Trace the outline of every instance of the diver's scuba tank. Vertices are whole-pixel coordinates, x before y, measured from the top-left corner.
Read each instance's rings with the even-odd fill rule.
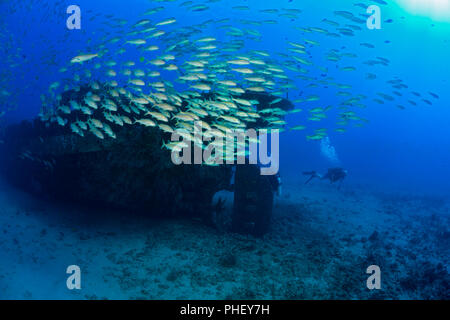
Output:
[[[235,174],[234,203],[232,219],[232,227],[234,232],[246,234],[251,234],[257,236],[262,236],[269,231],[270,223],[272,214],[274,194],[278,188],[278,176],[269,176],[261,175],[260,171],[260,167],[256,165],[247,164],[245,165],[237,165]]]

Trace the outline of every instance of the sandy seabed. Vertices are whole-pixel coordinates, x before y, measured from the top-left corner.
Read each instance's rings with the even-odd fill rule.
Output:
[[[0,197],[0,298],[7,299],[450,299],[450,202],[444,198],[385,194],[361,191],[358,187],[344,186],[340,189],[326,184],[318,183],[306,187],[299,185],[284,186],[284,194],[276,200],[271,232],[261,239],[219,231],[204,225],[199,221],[187,219],[158,221],[121,212],[94,212],[88,209],[70,207],[35,198],[2,183]],[[82,290],[68,290],[66,268],[70,265],[78,265],[81,269]],[[369,265],[378,265],[381,269],[381,290],[369,290],[366,285],[367,275],[366,270]]]

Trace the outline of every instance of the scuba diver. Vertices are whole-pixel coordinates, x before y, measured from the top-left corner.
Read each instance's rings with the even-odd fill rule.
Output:
[[[310,176],[308,180],[304,183],[306,184],[309,183],[312,179],[317,178],[321,180],[325,180],[326,179],[330,180],[330,183],[334,183],[340,181],[342,184],[342,182],[347,175],[348,172],[342,168],[330,168],[325,175],[321,175],[319,174],[315,171],[307,172],[303,172],[304,175]]]

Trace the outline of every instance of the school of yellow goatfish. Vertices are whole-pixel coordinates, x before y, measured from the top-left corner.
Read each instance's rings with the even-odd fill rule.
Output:
[[[360,12],[355,14],[347,10],[335,10],[332,17],[322,19],[313,26],[302,25],[302,9],[284,8],[254,9],[250,6],[232,6],[233,18],[212,18],[197,24],[186,24],[181,17],[172,16],[165,3],[177,4],[180,12],[210,16],[211,6],[220,0],[198,1],[175,1],[149,1],[148,9],[143,11],[139,21],[129,21],[110,15],[88,13],[92,20],[106,18],[104,25],[87,43],[86,50],[74,51],[59,70],[47,91],[41,94],[40,120],[70,128],[73,133],[82,137],[91,134],[101,139],[116,139],[115,128],[136,125],[155,128],[168,133],[181,132],[185,141],[194,141],[194,125],[200,124],[207,135],[223,137],[232,130],[250,128],[256,123],[262,124],[259,129],[306,130],[311,122],[317,124],[327,118],[329,110],[335,110],[337,117],[335,132],[345,132],[348,126],[362,126],[369,121],[358,115],[358,110],[364,109],[368,103],[391,104],[403,110],[407,106],[395,102],[396,97],[412,106],[420,104],[432,105],[432,99],[440,98],[437,94],[411,91],[406,83],[396,76],[386,81],[392,90],[388,92],[377,92],[371,97],[355,92],[353,84],[339,81],[330,71],[346,74],[359,72],[357,65],[364,64],[366,81],[377,80],[376,72],[365,72],[374,66],[389,66],[390,60],[381,56],[361,62],[358,55],[341,48],[333,48],[323,45],[327,38],[339,39],[343,44],[366,28],[367,5],[350,1],[344,5]],[[286,24],[296,31],[297,39],[278,38],[279,47],[255,49],[264,37],[264,30],[276,24]],[[334,92],[336,104],[320,106],[321,96],[307,93],[313,87]],[[266,94],[273,98],[266,109],[258,109],[258,100],[251,95]],[[328,135],[329,128],[318,128],[306,137],[311,140],[320,140]],[[287,97],[289,92],[296,107],[288,111],[277,107],[278,103]],[[306,115],[302,123],[286,123],[286,115],[300,112]],[[20,58],[20,51],[11,50],[5,61],[14,68]],[[6,82],[11,76],[4,76],[0,88],[1,99],[10,99],[11,92],[7,90]],[[83,93],[83,99],[63,100],[62,93],[71,90]],[[163,145],[172,151],[184,145],[166,141]],[[363,42],[359,45],[367,51],[376,47],[372,43]],[[240,13],[251,13],[256,19],[248,20],[240,18]],[[324,64],[318,65],[316,51],[319,47]],[[382,6],[388,5],[384,0],[374,1]],[[21,6],[34,2],[27,0]],[[46,3],[50,11],[52,4]],[[301,91],[303,95],[292,94]],[[221,16],[215,11],[214,17]],[[354,63],[344,64],[353,59]],[[2,109],[0,116],[7,111]]]

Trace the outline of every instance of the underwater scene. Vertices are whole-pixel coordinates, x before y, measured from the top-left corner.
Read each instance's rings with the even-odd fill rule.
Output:
[[[0,300],[387,300],[448,300],[450,296],[450,0],[126,0],[24,0],[18,1],[0,0]]]

